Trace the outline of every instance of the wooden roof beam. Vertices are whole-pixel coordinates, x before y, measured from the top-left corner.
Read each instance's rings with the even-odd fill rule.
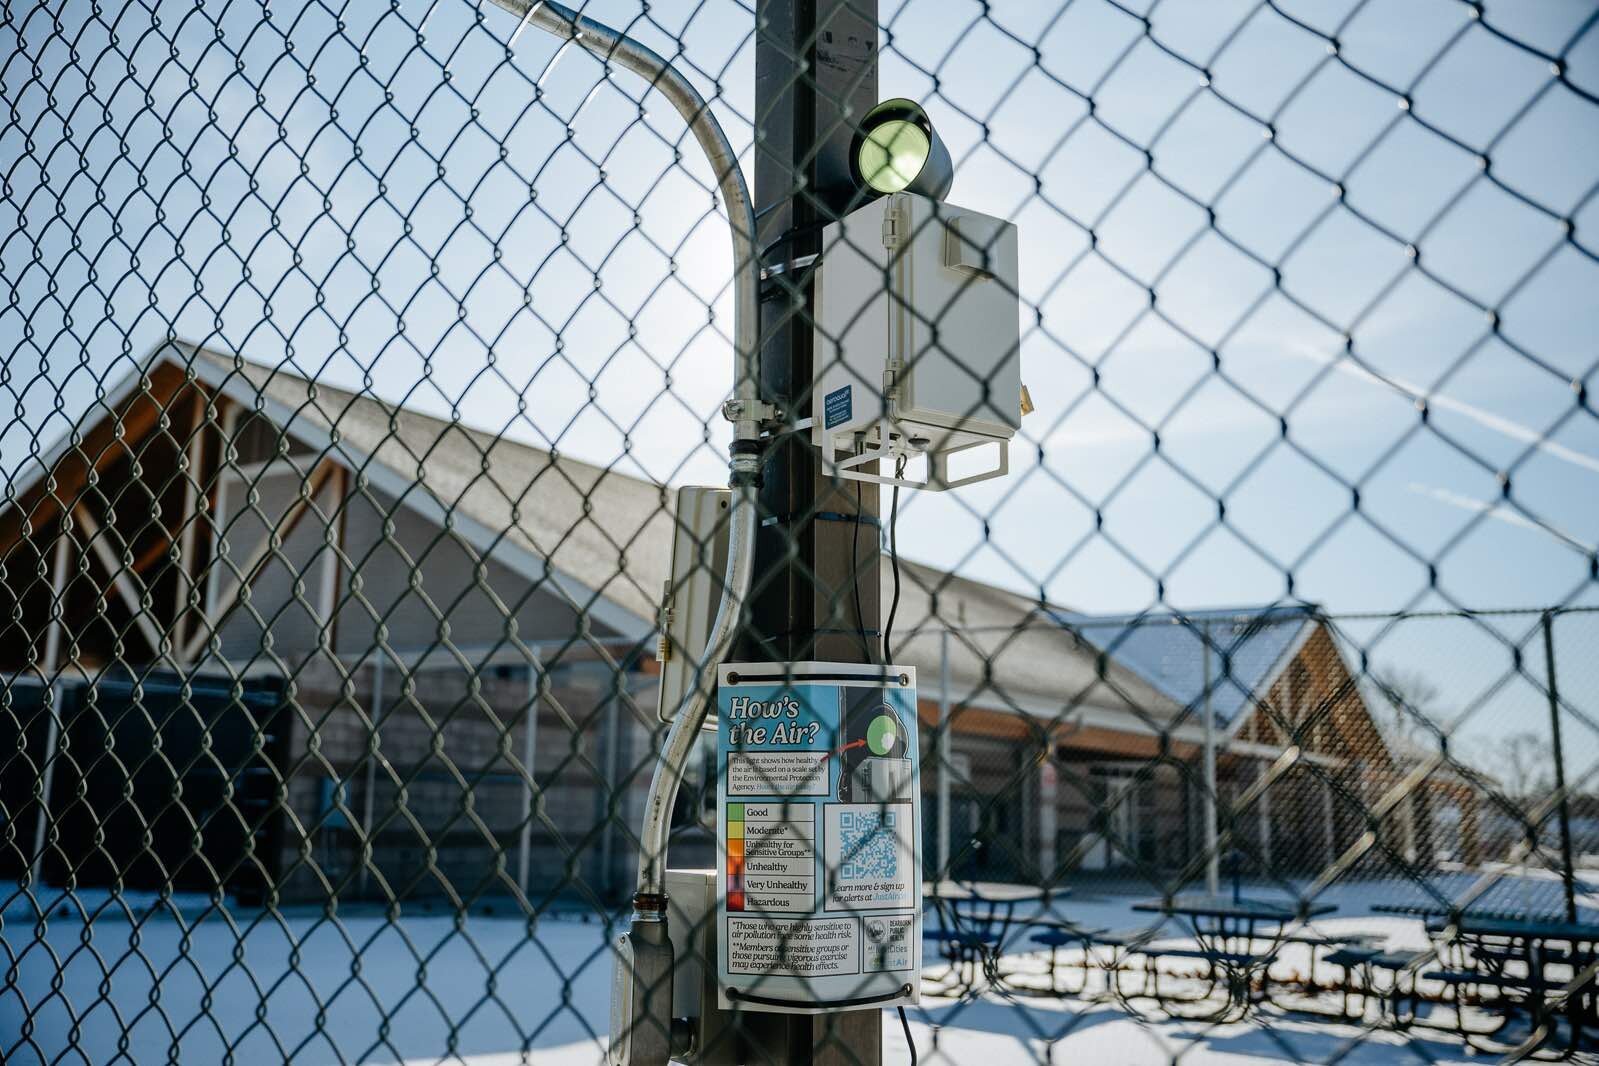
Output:
[[[140,578],[136,587],[134,583],[137,576],[124,561],[127,555],[126,545],[122,545],[123,558],[119,559],[108,542],[116,533],[100,526],[84,504],[80,503],[72,510],[73,518],[83,529],[85,547],[94,553],[155,656],[164,656],[170,650],[166,640],[150,617],[154,607],[153,596]]]
[[[176,365],[162,363],[150,369],[147,376],[149,387],[136,389],[107,417],[93,425],[77,444],[70,443],[71,435],[57,447],[59,454],[48,460],[44,480],[28,494],[34,497],[30,507],[21,500],[0,513],[0,559],[4,559],[19,541],[30,538],[57,514],[70,512],[79,502],[90,478],[123,457],[139,457],[138,445],[168,411],[170,403],[188,380]],[[78,434],[82,422],[68,433]]]
[[[323,459],[306,480],[305,490],[274,527],[268,530],[242,567],[236,568],[234,581],[215,601],[216,610],[211,614],[211,624],[197,629],[189,638],[181,650],[183,661],[193,661],[210,637],[215,634],[245,588],[252,586],[270,555],[288,541],[339,464],[330,459]],[[211,563],[213,569],[222,560],[220,556]]]

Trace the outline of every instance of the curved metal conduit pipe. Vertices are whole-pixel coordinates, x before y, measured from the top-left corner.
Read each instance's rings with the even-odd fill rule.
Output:
[[[752,202],[735,153],[701,94],[659,54],[621,32],[551,1],[494,0],[522,20],[643,77],[670,102],[685,121],[709,161],[730,218],[734,264],[734,400],[725,408],[735,427],[729,465],[733,497],[729,521],[729,543],[722,595],[695,688],[675,716],[652,777],[641,833],[641,856],[634,902],[635,920],[658,921],[665,916],[665,862],[671,813],[687,759],[703,724],[718,666],[728,652],[750,588],[756,523],[754,486],[760,470],[760,405],[756,367],[759,334],[758,273],[754,244],[755,222]]]

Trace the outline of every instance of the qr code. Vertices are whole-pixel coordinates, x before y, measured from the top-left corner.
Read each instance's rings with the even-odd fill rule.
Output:
[[[878,879],[893,879],[897,877],[897,851],[896,812],[889,810],[840,812],[840,881],[856,881]]]

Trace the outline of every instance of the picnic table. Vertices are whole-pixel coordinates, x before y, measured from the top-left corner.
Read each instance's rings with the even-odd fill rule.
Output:
[[[1202,1021],[1241,1020],[1258,1001],[1254,989],[1275,957],[1284,935],[1284,926],[1334,912],[1338,908],[1330,903],[1262,900],[1245,897],[1236,891],[1229,894],[1189,893],[1134,903],[1134,912],[1162,914],[1180,920],[1192,934],[1198,948],[1145,949],[1145,953],[1167,957],[1195,959],[1207,963],[1211,983],[1201,996],[1165,997],[1160,995],[1157,972],[1152,994],[1163,1011],[1174,1017],[1187,1017],[1171,1009],[1172,1004],[1207,1002],[1218,983],[1223,985],[1227,997],[1219,1008],[1201,1016]],[[1263,951],[1256,946],[1263,941],[1267,945]]]
[[[1040,900],[1048,896],[1066,895],[1068,888],[1046,888],[1042,886],[1020,883],[969,881],[947,879],[936,881],[923,881],[923,897],[962,902],[976,901],[1014,906],[1019,903]]]
[[[1468,913],[1454,917],[1436,916],[1428,919],[1425,927],[1431,935],[1448,937],[1468,951],[1460,952],[1455,965],[1422,974],[1456,991],[1457,1006],[1466,993],[1493,989],[1505,1017],[1488,1033],[1469,1031],[1458,1016],[1457,1029],[1471,1043],[1484,1036],[1503,1042],[1564,1043],[1568,1055],[1592,1043],[1591,1034],[1599,1029],[1599,923],[1529,915],[1477,915]],[[1523,1039],[1511,1034],[1513,1023],[1523,1011],[1531,1025]],[[1561,1020],[1567,1027],[1562,1039],[1558,1028]]]
[[[1535,916],[1480,915],[1465,913],[1456,921],[1455,928],[1465,935],[1573,943],[1599,943],[1599,923],[1546,918]],[[1447,920],[1435,919],[1427,923],[1428,931],[1442,931],[1448,928]]]
[[[1528,920],[1525,912],[1488,909],[1471,906],[1464,909],[1434,902],[1413,902],[1409,903],[1378,903],[1371,906],[1373,912],[1428,919],[1445,918],[1456,913],[1476,919],[1486,919],[1516,921]]]
[[[1373,912],[1424,918],[1446,915],[1450,913],[1450,908],[1434,903],[1378,903],[1371,906]]]
[[[1017,924],[1018,907],[1065,895],[1070,890],[1020,883],[944,880],[923,882],[923,903],[933,908],[940,927],[929,937],[939,944],[942,956],[950,964],[952,981],[933,992],[942,995],[958,988],[963,994],[975,991],[980,973],[994,987],[1003,990],[1003,979],[997,968],[1007,939]]]

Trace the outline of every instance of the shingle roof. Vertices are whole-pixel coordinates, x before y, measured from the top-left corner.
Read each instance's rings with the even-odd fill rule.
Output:
[[[924,695],[939,692],[941,656],[947,627],[954,703],[1024,711],[1039,717],[1069,719],[1087,707],[1142,716],[1144,731],[1155,731],[1183,708],[1117,659],[1104,657],[1055,620],[1064,608],[919,564],[903,562],[902,599],[896,626],[893,653],[898,664],[918,666],[920,689]]]
[[[667,574],[672,536],[669,489],[640,478],[549,453],[515,441],[385,403],[369,394],[355,394],[233,356],[181,345],[178,354],[249,382],[249,387],[294,413],[289,429],[308,426],[325,431],[336,424],[342,443],[413,479],[449,509],[469,517],[544,558],[651,626]],[[1131,707],[1162,721],[1181,709],[1136,674],[1111,661],[1100,670],[1099,657],[1052,621],[1049,611],[1058,610],[996,587],[906,561],[903,565],[895,658],[918,668],[921,691],[931,693],[940,682],[941,639],[935,631],[947,626],[960,632],[950,643],[952,697],[956,702],[1054,717],[1083,705],[1124,712]],[[890,568],[884,566],[884,609]]]
[[[659,592],[667,575],[672,529],[666,488],[469,427],[394,406],[368,394],[355,394],[277,369],[190,345],[176,345],[178,358],[209,366],[229,380],[243,379],[251,389],[293,412],[287,430],[337,431],[340,447],[367,455],[421,486],[448,511],[471,519],[542,558],[646,624],[653,625]]]
[[[628,629],[640,636],[654,626],[658,596],[667,576],[672,538],[671,490],[641,478],[552,454],[526,444],[308,379],[284,369],[179,342],[160,346],[129,379],[164,359],[192,369],[210,387],[229,392],[247,406],[269,409],[291,432],[329,443],[332,452],[357,471],[384,472],[399,491],[425,496],[459,525],[474,522],[500,552],[509,549],[529,553],[585,586],[592,607],[619,608],[638,623]],[[904,560],[894,654],[899,664],[918,667],[921,692],[936,695],[941,683],[942,630],[948,629],[950,697],[957,704],[1021,711],[1042,718],[1068,717],[1086,708],[1121,716],[1132,710],[1154,728],[1181,710],[1181,704],[1122,663],[1108,659],[1059,624],[1054,615],[1064,608]],[[885,610],[890,567],[883,566]]]
[[[1194,611],[1182,616],[1163,612],[1131,617],[1107,617],[1060,611],[1055,615],[1061,623],[1082,634],[1083,640],[1106,651],[1179,705],[1200,709],[1205,691],[1205,631],[1210,643],[1211,708],[1219,724],[1232,724],[1248,706],[1250,694],[1266,691],[1319,620],[1316,608],[1304,605],[1275,606]]]

